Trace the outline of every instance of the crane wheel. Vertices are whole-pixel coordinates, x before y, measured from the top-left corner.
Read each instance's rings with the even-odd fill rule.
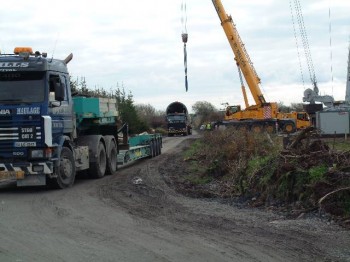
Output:
[[[269,124],[265,125],[264,129],[267,133],[271,134],[275,132],[275,126],[272,124]]]
[[[295,124],[291,122],[290,123],[286,123],[283,128],[284,132],[288,133],[292,133],[295,132],[296,128],[295,129]]]
[[[247,132],[248,128],[247,126],[243,124],[244,125],[240,125],[236,127],[238,131],[239,130],[241,132]]]
[[[261,133],[262,131],[262,126],[258,125],[253,125],[252,128],[251,128],[254,133]]]

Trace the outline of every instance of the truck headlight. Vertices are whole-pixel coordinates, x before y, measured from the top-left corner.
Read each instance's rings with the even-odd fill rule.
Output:
[[[42,149],[32,149],[29,154],[30,158],[34,159],[39,158],[51,158],[52,156],[52,148],[44,148]]]
[[[32,150],[30,154],[30,157],[33,158],[44,158],[44,150],[42,149],[34,149],[36,150]]]

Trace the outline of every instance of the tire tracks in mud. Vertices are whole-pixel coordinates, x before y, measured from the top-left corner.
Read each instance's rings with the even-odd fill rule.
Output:
[[[181,154],[182,150],[188,146],[188,139],[179,146],[156,158],[143,161],[119,171],[118,175],[108,180],[108,183],[101,185],[99,191],[99,197],[106,204],[123,209],[131,215],[141,224],[145,224],[163,228],[172,233],[184,233],[201,237],[229,252],[228,257],[232,256],[239,261],[279,261],[348,261],[346,255],[346,242],[349,238],[345,238],[340,242],[337,250],[330,249],[326,237],[329,232],[324,224],[317,224],[316,228],[322,228],[313,232],[307,228],[299,229],[298,223],[304,224],[303,220],[291,222],[289,226],[280,226],[284,223],[276,223],[276,221],[286,221],[279,215],[258,210],[242,209],[208,199],[193,199],[177,193],[175,184],[171,177],[186,171]]]

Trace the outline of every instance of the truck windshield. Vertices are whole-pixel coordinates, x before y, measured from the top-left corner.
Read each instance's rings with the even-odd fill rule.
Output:
[[[44,101],[44,93],[45,84],[44,80],[45,72],[21,72],[15,71],[13,72],[0,72],[0,103],[25,103],[40,102]]]
[[[185,115],[171,115],[167,116],[167,119],[169,123],[170,123],[184,122],[186,120]]]

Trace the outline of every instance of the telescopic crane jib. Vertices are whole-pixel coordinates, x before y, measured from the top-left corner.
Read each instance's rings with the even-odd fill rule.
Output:
[[[261,81],[257,74],[248,54],[241,39],[237,30],[234,24],[231,16],[227,15],[221,2],[222,1],[212,0],[217,12],[222,25],[235,56],[235,59],[238,69],[242,72],[245,79],[251,92],[256,105],[259,106],[266,103],[265,99],[263,95],[259,86]]]
[[[300,128],[304,128],[310,125],[308,119],[308,115],[304,112],[293,112],[286,114],[278,112],[278,107],[276,102],[267,102],[260,88],[260,78],[259,78],[236,28],[231,16],[227,14],[220,0],[211,0],[214,6],[221,22],[224,31],[234,54],[234,58],[238,69],[242,86],[242,90],[246,106],[246,108],[242,111],[240,106],[228,106],[224,119],[225,124],[240,127],[249,128],[258,131],[265,130],[271,132],[275,131],[275,125],[281,130],[289,133],[295,131]],[[248,86],[254,100],[255,104],[249,106],[245,89],[243,82],[242,74]]]

